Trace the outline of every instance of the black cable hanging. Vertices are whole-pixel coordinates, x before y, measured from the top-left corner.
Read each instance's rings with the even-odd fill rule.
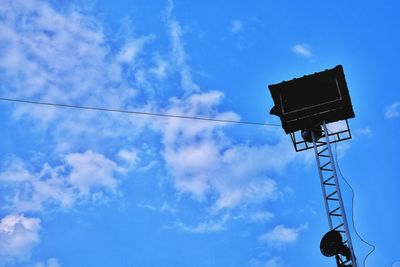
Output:
[[[363,263],[363,267],[365,267],[367,258],[375,251],[376,247],[376,246],[368,242],[359,234],[355,225],[354,216],[354,206],[355,194],[354,189],[342,173],[339,164],[338,159],[337,146],[337,142],[335,142],[335,155],[337,166],[337,168],[341,177],[345,182],[350,189],[352,194],[352,223],[354,230],[356,234],[362,242],[366,244],[372,248],[369,252],[364,258]]]
[[[216,122],[227,123],[244,124],[251,125],[270,126],[278,127],[282,126],[278,124],[247,121],[239,121],[231,120],[217,119],[202,117],[189,116],[169,114],[159,113],[146,112],[125,110],[94,107],[82,106],[66,104],[54,103],[26,100],[6,98],[0,97],[0,101],[5,101],[19,103],[23,103],[48,106],[59,107],[71,108],[80,109],[100,111],[111,112],[124,113],[140,115],[153,116],[162,117],[175,118],[195,120],[209,121]]]

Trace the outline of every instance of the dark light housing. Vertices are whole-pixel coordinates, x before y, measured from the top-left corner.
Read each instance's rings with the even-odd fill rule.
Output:
[[[300,130],[309,129],[322,124],[324,120],[327,123],[354,118],[354,114],[342,66],[339,65],[334,68],[288,81],[268,86],[272,96],[275,106],[271,109],[270,114],[279,116],[282,122],[282,126],[286,133],[291,133]]]

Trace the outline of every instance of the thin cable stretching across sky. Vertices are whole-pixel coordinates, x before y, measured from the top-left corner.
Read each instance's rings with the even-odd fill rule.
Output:
[[[170,114],[160,113],[156,113],[136,111],[125,110],[104,108],[83,106],[64,104],[44,102],[18,99],[4,98],[0,97],[0,101],[5,101],[19,103],[23,103],[39,105],[58,107],[62,107],[80,109],[100,111],[111,112],[124,113],[140,115],[152,116],[174,118],[186,119],[208,121],[226,123],[245,124],[249,125],[272,126],[278,127],[282,126],[278,124],[247,121],[239,121],[231,120],[217,119],[201,117],[187,116]]]

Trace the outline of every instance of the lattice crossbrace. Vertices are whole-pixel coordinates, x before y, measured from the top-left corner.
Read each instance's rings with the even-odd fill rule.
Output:
[[[325,206],[330,230],[335,230],[341,233],[345,245],[349,247],[351,256],[352,257],[348,258],[342,255],[337,255],[336,258],[337,266],[341,267],[344,266],[359,267],[355,257],[346,216],[338,179],[330,142],[327,128],[325,122],[323,125],[323,136],[318,140],[316,140],[313,134],[313,146],[316,158],[321,184]]]

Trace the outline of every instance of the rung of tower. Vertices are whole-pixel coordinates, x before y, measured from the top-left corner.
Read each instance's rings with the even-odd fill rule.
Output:
[[[329,212],[330,215],[335,216],[343,216],[340,214],[336,214],[335,212],[341,209],[340,208],[340,207],[337,208]]]
[[[334,176],[330,176],[327,180],[324,181],[324,184],[327,185],[337,185],[335,184],[331,184],[333,183],[328,184],[327,182],[328,182],[334,178]]]
[[[332,163],[330,161],[326,163],[321,166],[321,168],[323,168],[329,165],[330,164]]]
[[[328,148],[327,147],[322,150],[318,152],[318,156],[320,156],[323,152],[327,151]]]
[[[326,197],[329,198],[338,192],[336,191],[333,192]]]

